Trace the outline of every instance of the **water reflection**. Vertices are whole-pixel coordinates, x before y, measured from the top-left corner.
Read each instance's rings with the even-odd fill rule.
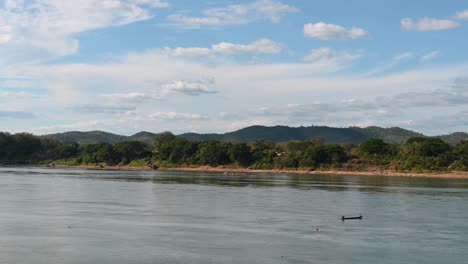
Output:
[[[132,182],[139,183],[149,182],[157,184],[201,185],[240,188],[244,187],[261,188],[289,188],[305,190],[315,189],[336,192],[355,190],[361,192],[399,192],[411,194],[427,194],[436,189],[447,195],[464,195],[464,189],[468,189],[468,180],[462,179],[425,178],[407,177],[352,176],[308,174],[278,174],[256,173],[241,175],[228,175],[220,173],[153,171],[113,171],[91,170],[42,169],[20,168],[0,168],[1,175],[12,175],[24,177],[47,178],[51,177],[56,178],[110,181]]]
[[[185,263],[203,264],[210,263],[238,264],[243,263],[393,263],[465,263],[467,256],[464,245],[468,244],[466,233],[468,229],[466,203],[468,193],[467,180],[423,179],[406,178],[279,174],[228,175],[211,173],[68,170],[36,168],[0,168],[0,263],[166,263],[170,264]],[[361,221],[340,221],[341,215],[355,215],[361,213],[366,217]]]
[[[272,174],[256,174],[241,176],[236,176],[219,174],[195,173],[160,173],[151,178],[151,181],[156,184],[180,184],[207,185],[227,187],[248,187],[261,188],[286,187],[303,190],[316,189],[337,192],[355,190],[362,192],[400,192],[414,194],[429,194],[435,189],[444,189],[439,192],[449,195],[465,194],[463,190],[468,188],[468,180],[450,179],[418,178],[361,176],[340,176],[320,175]]]

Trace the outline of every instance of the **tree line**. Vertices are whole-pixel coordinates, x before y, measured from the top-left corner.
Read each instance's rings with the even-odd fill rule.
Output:
[[[126,141],[115,144],[101,143],[82,145],[75,143],[66,143],[38,137],[25,133],[14,134],[0,133],[0,164],[52,164],[71,165],[118,165],[164,167],[219,166],[227,166],[257,169],[286,169],[319,170],[331,169],[360,171],[373,169],[403,171],[423,171],[468,170],[468,141],[463,141],[456,145],[451,145],[437,138],[423,137],[416,137],[408,139],[404,145],[389,144],[379,139],[370,139],[358,145],[348,144],[335,145],[331,144],[324,144],[319,140],[274,143],[269,141],[256,141],[252,143],[237,143],[214,141],[192,141],[177,137],[170,132],[164,132],[156,136],[152,144],[147,144],[137,141]]]

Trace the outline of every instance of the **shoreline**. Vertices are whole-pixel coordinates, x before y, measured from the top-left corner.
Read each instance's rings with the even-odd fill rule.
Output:
[[[248,173],[261,173],[284,174],[318,175],[343,176],[362,176],[385,177],[435,178],[450,179],[468,179],[468,171],[436,172],[419,173],[409,172],[400,172],[380,170],[376,171],[348,171],[336,170],[316,171],[294,170],[282,170],[278,169],[262,170],[243,168],[221,167],[199,166],[201,167],[189,167],[173,168],[161,167],[154,171],[173,171],[190,172],[223,173],[229,175],[245,175]],[[102,170],[143,171],[153,171],[151,167],[143,166],[139,167],[135,166],[102,166],[80,165],[76,166],[58,165],[53,166],[46,166],[47,168],[58,169],[79,169]]]

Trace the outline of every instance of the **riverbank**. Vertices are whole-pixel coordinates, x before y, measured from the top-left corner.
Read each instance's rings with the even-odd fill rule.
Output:
[[[468,171],[436,172],[421,173],[407,172],[400,172],[384,170],[360,171],[350,171],[332,170],[316,171],[294,170],[280,170],[276,169],[268,170],[258,170],[243,168],[224,167],[222,166],[216,167],[203,166],[199,167],[169,168],[162,167],[158,168],[158,171],[179,171],[194,172],[221,173],[229,175],[245,175],[249,173],[262,173],[289,174],[318,175],[365,176],[401,177],[412,177],[435,178],[458,179],[468,179]],[[83,165],[76,166],[56,165],[54,166],[49,166],[49,168],[70,169],[81,169],[104,170],[144,171],[150,171],[154,169],[147,166],[107,166],[101,165],[97,166]]]

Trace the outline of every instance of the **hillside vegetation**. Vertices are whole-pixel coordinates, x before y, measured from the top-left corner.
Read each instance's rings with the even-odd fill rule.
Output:
[[[207,134],[187,133],[176,136],[193,141],[200,141],[213,140],[225,142],[238,142],[251,143],[260,140],[265,140],[277,143],[281,142],[296,141],[312,141],[317,143],[334,144],[359,144],[369,139],[374,138],[381,139],[387,143],[396,144],[402,144],[412,137],[418,137],[425,136],[420,133],[396,127],[388,128],[374,127],[358,128],[360,127],[338,128],[322,126],[299,127],[277,126],[270,127],[262,126],[252,126],[238,130],[222,134]],[[80,132],[73,131],[69,132],[46,135],[42,137],[51,139],[62,142],[76,142],[80,144],[91,144],[100,142],[104,142],[112,144],[125,141],[139,141],[150,145],[156,134],[149,132],[141,132],[131,136],[124,136],[100,131]],[[468,140],[468,133],[459,132],[447,135],[437,137],[450,144],[456,144],[463,140]]]
[[[140,141],[124,141],[113,144],[103,142],[87,144],[79,144],[75,142],[61,142],[46,138],[23,133],[18,134],[0,133],[0,164],[47,164],[70,165],[117,166],[171,167],[228,166],[232,168],[246,168],[264,170],[281,169],[311,171],[309,170],[371,171],[424,172],[468,170],[468,141],[463,141],[453,146],[438,138],[417,136],[409,138],[402,144],[390,144],[380,139],[372,138],[358,144],[327,144],[318,139],[277,143],[265,140],[258,140],[250,143],[236,142],[228,142],[213,140],[195,141],[176,136],[168,131],[155,136],[150,145]],[[145,138],[150,134],[142,134],[135,138]]]

